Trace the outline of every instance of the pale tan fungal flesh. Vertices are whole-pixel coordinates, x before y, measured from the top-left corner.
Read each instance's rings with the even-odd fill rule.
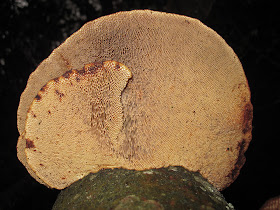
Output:
[[[128,12],[122,12],[100,18],[86,24],[63,43],[45,60],[37,68],[30,76],[27,86],[21,97],[18,113],[18,128],[21,135],[28,135],[32,130],[32,136],[36,138],[42,132],[33,128],[26,118],[26,114],[32,102],[42,87],[47,83],[49,88],[55,87],[55,81],[48,83],[49,81],[72,69],[81,69],[86,64],[112,60],[122,63],[131,71],[133,76],[128,82],[122,93],[119,93],[122,116],[117,122],[115,128],[110,124],[105,142],[99,140],[98,133],[91,131],[92,116],[96,113],[96,118],[103,117],[101,112],[97,112],[93,109],[81,98],[79,107],[74,107],[72,113],[64,112],[69,119],[74,129],[65,130],[64,126],[57,127],[69,140],[68,148],[57,148],[55,155],[49,147],[43,148],[49,158],[42,164],[44,165],[55,157],[69,160],[68,164],[57,166],[57,162],[52,163],[53,170],[43,170],[38,166],[39,162],[30,149],[26,148],[28,163],[36,173],[49,187],[62,188],[67,186],[88,172],[110,167],[121,167],[140,170],[162,167],[172,165],[180,165],[194,171],[198,171],[220,190],[228,186],[236,179],[245,160],[244,154],[251,140],[252,118],[252,106],[250,100],[250,90],[243,70],[239,60],[233,51],[218,34],[197,20],[183,16],[145,10],[137,10]],[[54,101],[57,105],[67,97],[64,92],[60,91],[48,101],[50,108]],[[72,140],[74,136],[82,152],[93,154],[83,156],[66,152],[70,149],[77,149]],[[57,168],[62,168],[69,171],[69,177],[62,173],[57,175]],[[83,129],[80,133],[75,133],[75,124],[76,120]],[[120,111],[109,105],[108,109],[120,116]],[[95,164],[89,163],[88,157],[96,155],[96,160]],[[49,138],[50,146],[56,145],[56,140]],[[98,149],[93,149],[96,142],[100,143]],[[98,96],[92,93],[92,100],[96,100]],[[49,123],[61,120],[52,118]],[[28,112],[27,117],[31,118],[32,114]],[[81,116],[76,119],[74,113]],[[64,154],[57,153],[63,149]],[[84,106],[88,112],[82,111]],[[88,140],[90,135],[96,135]],[[109,92],[102,95],[110,94],[115,95]],[[49,113],[44,113],[47,118]],[[105,159],[104,154],[109,154]],[[91,90],[90,85],[86,87]]]
[[[26,142],[24,138],[24,134],[23,134],[19,137],[17,145],[17,154],[18,158],[21,162],[26,168],[27,170],[33,178],[35,178],[39,183],[47,185],[46,184],[43,180],[42,181],[30,167],[27,163],[26,154],[25,155]]]
[[[47,185],[61,189],[92,171],[93,172],[97,171],[105,167],[115,167],[120,165],[114,153],[114,146],[116,143],[116,139],[123,125],[123,116],[121,103],[120,99],[121,93],[126,85],[129,78],[131,78],[131,72],[122,64],[112,61],[107,61],[102,64],[98,63],[86,65],[84,69],[79,71],[73,70],[65,73],[64,75],[49,82],[41,89],[28,110],[24,137],[26,141],[26,146],[25,151],[28,165],[35,171],[37,176],[44,180]]]

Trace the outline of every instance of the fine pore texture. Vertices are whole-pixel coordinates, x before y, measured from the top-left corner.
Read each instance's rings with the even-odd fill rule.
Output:
[[[146,10],[137,10],[128,12],[122,12],[99,18],[86,24],[56,49],[38,67],[30,76],[26,88],[21,97],[18,112],[18,128],[21,135],[25,129],[26,114],[33,100],[41,88],[49,81],[72,69],[81,69],[85,64],[110,60],[114,60],[123,64],[132,72],[133,78],[129,80],[121,95],[121,99],[123,115],[123,124],[115,129],[120,132],[111,132],[114,140],[104,143],[104,150],[108,151],[110,155],[100,162],[100,168],[115,167],[118,161],[120,167],[139,170],[177,165],[182,166],[193,171],[198,171],[216,187],[221,190],[231,184],[236,178],[245,161],[244,153],[247,149],[251,139],[252,121],[252,106],[250,100],[250,90],[241,63],[233,51],[217,33],[203,24],[198,20],[184,16]],[[87,141],[82,141],[84,133],[72,133],[75,126],[72,119],[72,126],[68,135],[71,141],[73,135],[80,135],[80,140],[88,148]],[[53,96],[59,102],[64,100],[63,92],[59,90]],[[82,166],[87,160],[82,158],[73,164]],[[79,108],[74,108],[73,112],[81,111],[84,102],[82,99]],[[91,121],[89,117],[82,121],[85,125]],[[76,173],[80,169],[76,168],[72,173]],[[69,113],[61,113],[61,117]],[[103,113],[97,113],[101,118]],[[77,177],[83,177],[78,172]],[[55,155],[50,153],[50,158]],[[104,154],[103,150],[98,152]]]
[[[102,64],[98,63],[86,65],[83,70],[76,70],[68,71],[60,77],[50,81],[41,89],[33,101],[27,114],[26,124],[24,138],[26,142],[26,146],[25,151],[28,165],[35,171],[37,176],[45,182],[49,186],[61,189],[67,186],[90,172],[95,172],[105,167],[114,167],[120,165],[114,157],[114,149],[115,141],[120,131],[123,124],[123,116],[120,98],[121,93],[126,85],[129,78],[131,78],[131,72],[122,64],[112,61],[107,61]]]
[[[31,176],[35,179],[40,183],[48,186],[44,181],[40,179],[28,164],[27,161],[25,151],[26,146],[26,142],[24,138],[24,134],[23,134],[19,137],[17,145],[17,156],[20,161],[25,167]]]

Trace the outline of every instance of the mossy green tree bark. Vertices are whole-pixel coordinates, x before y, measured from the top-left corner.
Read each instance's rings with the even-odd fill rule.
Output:
[[[232,205],[226,202],[224,198],[220,192],[197,172],[191,172],[181,167],[169,167],[142,171],[138,171],[122,169],[109,169],[100,171],[94,174],[90,174],[81,180],[76,182],[66,189],[61,191],[53,207],[53,210],[62,209],[233,209]]]

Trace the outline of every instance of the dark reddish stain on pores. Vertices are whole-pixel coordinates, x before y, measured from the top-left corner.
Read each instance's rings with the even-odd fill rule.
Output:
[[[44,85],[40,90],[40,92],[44,92],[46,88],[46,85]]]
[[[90,71],[91,73],[96,71],[97,67],[94,65],[89,64],[88,66],[87,64],[86,70]]]
[[[84,74],[85,76],[86,72],[83,68],[82,70],[78,71],[79,74],[83,76]]]
[[[104,66],[103,62],[94,62],[96,63],[92,63],[91,66],[94,66],[96,68],[102,68],[103,64]]]
[[[61,98],[65,95],[57,90],[55,90],[55,93],[59,96],[60,102],[61,100]]]
[[[42,95],[37,94],[35,97],[36,100],[39,101],[40,101],[42,97],[40,96]]]
[[[247,103],[244,108],[243,115],[243,131],[242,129],[243,134],[245,134],[251,131],[252,127],[253,112],[253,108],[251,103]]]
[[[32,117],[36,118],[37,117],[36,114],[35,115],[33,111],[29,111],[31,110],[29,108],[28,113],[29,113],[33,116]]]
[[[240,142],[239,143],[237,147],[237,150],[239,150],[239,154],[236,162],[233,169],[229,175],[227,176],[229,177],[233,180],[235,180],[239,174],[240,170],[244,164],[246,160],[245,156],[244,155],[246,148],[246,140],[244,139]]]
[[[236,179],[240,172],[240,170],[243,166],[246,160],[244,154],[247,148],[249,142],[248,138],[243,138],[238,144],[236,150],[239,151],[238,156],[235,163],[233,168],[231,172],[227,175],[227,177],[234,181]],[[253,111],[253,107],[251,103],[249,102],[244,106],[243,113],[242,117],[243,117],[242,127],[242,131],[244,135],[250,132],[251,132],[252,128]],[[230,148],[226,150],[228,151],[231,149]]]
[[[89,71],[90,74],[92,74],[96,73],[97,70],[103,67],[103,63],[99,63],[97,62],[95,63],[88,64],[84,67],[84,71],[85,70]]]
[[[120,68],[120,66],[118,62],[115,67],[118,71]]]
[[[26,139],[26,148],[35,148],[34,142],[31,140],[30,139]]]
[[[62,77],[67,78],[69,78],[72,72],[72,70],[65,72],[62,76]]]
[[[54,81],[54,82],[58,83],[59,82],[59,78],[55,78]]]

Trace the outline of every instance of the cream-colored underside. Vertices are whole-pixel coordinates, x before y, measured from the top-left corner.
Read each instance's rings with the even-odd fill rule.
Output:
[[[113,143],[114,151],[112,165],[107,161],[93,163],[91,170],[82,168],[86,161],[81,155],[74,156],[73,160],[80,164],[81,168],[73,168],[66,166],[74,173],[69,182],[60,183],[55,171],[49,172],[48,186],[61,189],[69,185],[89,172],[112,166],[141,170],[172,165],[180,165],[194,171],[198,171],[220,190],[234,181],[228,176],[234,168],[239,155],[240,143],[245,141],[245,151],[251,138],[251,134],[242,132],[244,108],[250,101],[250,94],[248,84],[241,65],[234,52],[218,34],[195,19],[183,16],[149,11],[139,11],[123,12],[103,17],[88,23],[70,37],[51,54],[30,76],[27,86],[21,97],[18,113],[18,128],[21,135],[24,131],[27,111],[34,98],[42,86],[52,79],[60,76],[65,72],[71,69],[81,69],[85,64],[110,60],[114,60],[123,64],[131,70],[133,78],[129,81],[121,96],[121,100],[123,112],[123,126],[118,136]],[[47,175],[36,172],[37,176],[45,180]],[[68,151],[71,147],[61,148],[57,151]],[[61,161],[61,157],[51,161]],[[54,157],[50,152],[50,159]],[[29,159],[35,158],[30,155]]]

